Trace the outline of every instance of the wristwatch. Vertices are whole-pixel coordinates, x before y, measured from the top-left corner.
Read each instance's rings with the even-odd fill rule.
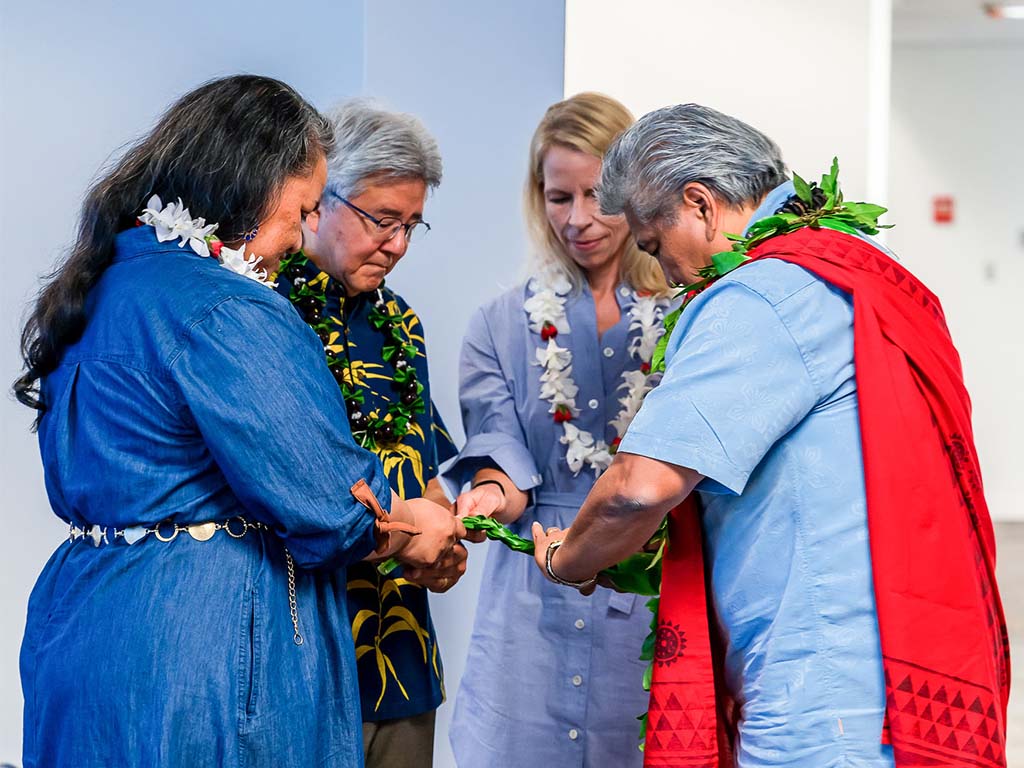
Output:
[[[549,544],[546,552],[545,567],[546,573],[549,578],[556,583],[578,589],[582,589],[591,586],[596,583],[597,579],[596,575],[589,579],[579,582],[575,582],[563,579],[554,572],[552,566],[553,554],[562,544],[563,540],[555,540]]]

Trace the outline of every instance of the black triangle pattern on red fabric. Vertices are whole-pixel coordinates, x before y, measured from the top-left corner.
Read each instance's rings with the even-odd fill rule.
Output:
[[[709,768],[717,765],[717,723],[714,714],[714,703],[693,694],[694,689],[661,686],[656,682],[652,688],[648,713],[649,723],[645,753],[645,765],[651,768],[668,768],[672,766],[685,766]]]
[[[910,665],[894,663],[886,657],[887,691],[886,719],[888,739],[897,751],[913,757],[912,765],[931,765],[968,764],[982,768],[1005,768],[1001,729],[994,698],[987,690],[979,691],[980,687]]]

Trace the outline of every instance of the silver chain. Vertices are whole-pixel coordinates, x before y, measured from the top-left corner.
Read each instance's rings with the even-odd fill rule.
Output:
[[[285,548],[286,563],[287,567],[288,595],[291,618],[294,630],[294,640],[295,644],[300,646],[304,643],[299,628],[295,581],[295,568],[293,559],[287,548]]]

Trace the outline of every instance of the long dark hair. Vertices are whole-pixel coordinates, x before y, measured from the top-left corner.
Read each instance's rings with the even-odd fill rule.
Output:
[[[321,156],[330,155],[334,139],[329,122],[288,85],[270,78],[241,74],[211,81],[186,94],[166,111],[153,130],[133,145],[90,190],[84,201],[76,240],[67,258],[46,280],[20,338],[25,373],[12,386],[18,401],[43,413],[46,406],[40,394],[40,380],[56,368],[65,349],[81,337],[86,323],[85,306],[87,295],[113,260],[116,234],[132,226],[151,195],[158,194],[166,203],[181,198],[194,216],[218,223],[217,236],[229,243],[239,240],[272,211],[285,179],[311,171]]]

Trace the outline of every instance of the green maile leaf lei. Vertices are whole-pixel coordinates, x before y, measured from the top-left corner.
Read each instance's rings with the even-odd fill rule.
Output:
[[[301,251],[283,258],[278,272],[294,282],[289,298],[317,334],[324,346],[326,362],[345,399],[352,436],[360,446],[376,453],[380,448],[396,444],[407,435],[416,416],[426,412],[426,403],[422,397],[423,385],[417,381],[413,362],[420,353],[406,333],[401,315],[389,313],[379,288],[376,302],[368,311],[368,322],[385,337],[382,351],[383,360],[395,368],[391,378],[397,393],[383,415],[362,414],[360,408],[365,402],[365,395],[355,383],[351,361],[344,351],[346,345],[341,324],[337,319],[323,316],[328,291],[339,288],[324,276],[310,280],[306,279],[306,268],[310,260]]]
[[[844,200],[838,177],[839,169],[838,158],[833,158],[830,171],[822,176],[820,183],[808,182],[793,172],[793,182],[796,194],[781,210],[750,225],[745,235],[725,235],[732,243],[731,250],[713,254],[710,264],[699,271],[700,279],[694,283],[680,287],[676,297],[683,297],[682,305],[664,318],[666,333],[661,337],[652,358],[652,371],[664,373],[665,369],[665,353],[671,334],[681,315],[692,299],[723,276],[741,266],[749,260],[748,252],[771,238],[794,232],[805,227],[814,229],[827,228],[853,235],[875,235],[882,229],[893,226],[879,224],[877,219],[888,210],[875,204]]]

